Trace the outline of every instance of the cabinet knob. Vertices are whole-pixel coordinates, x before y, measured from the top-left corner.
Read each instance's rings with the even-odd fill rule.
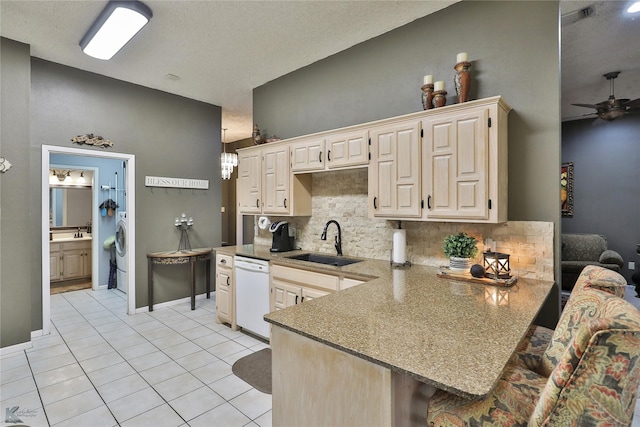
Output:
[[[374,209],[377,209],[377,197],[374,197],[373,202]]]
[[[428,195],[427,202],[427,208],[430,209],[431,209],[431,195]]]
[[[256,199],[256,207],[259,208],[259,199]]]
[[[319,162],[322,163],[322,153],[320,150],[319,155]]]
[[[328,149],[327,158],[328,156],[328,161],[331,161],[330,155],[331,151],[329,150]]]
[[[287,199],[285,198],[283,202],[285,210],[287,207]]]
[[[230,279],[227,275],[227,281],[226,279],[227,286],[230,286],[230,280],[229,282]]]
[[[221,263],[224,264],[226,264],[226,259],[221,259]]]

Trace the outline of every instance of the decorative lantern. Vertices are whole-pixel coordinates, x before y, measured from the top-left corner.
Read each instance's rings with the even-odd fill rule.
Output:
[[[510,262],[509,260],[510,256],[509,254],[494,252],[484,252],[483,255],[485,272],[485,276],[495,279],[507,279],[511,277]]]

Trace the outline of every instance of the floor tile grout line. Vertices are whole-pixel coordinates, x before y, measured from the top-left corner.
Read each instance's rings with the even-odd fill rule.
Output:
[[[111,345],[110,339],[105,337],[102,332],[98,330],[96,326],[89,322],[91,320],[84,316],[92,313],[84,313],[80,312],[74,303],[75,298],[73,299],[66,298],[65,294],[60,294],[67,304],[82,317],[83,321],[89,326],[96,331],[99,336],[106,341],[109,346],[133,369],[151,389],[153,389],[168,406],[188,425],[188,421],[183,418],[174,408],[170,402],[151,384],[141,375],[141,371],[132,366],[126,358],[124,358],[120,351]],[[68,342],[60,332],[56,326],[54,321],[52,320],[54,327],[67,348],[72,354],[74,358],[98,395],[104,403],[110,413],[120,426],[120,423],[115,416],[91,379],[88,374],[82,366],[73,351],[69,346]],[[184,320],[192,320],[200,326],[204,326],[211,330],[211,332],[222,336],[227,342],[231,341],[245,348],[228,356],[232,356],[235,354],[245,350],[254,351],[246,345],[239,342],[235,341],[234,337],[229,337],[209,328],[206,323],[203,323],[180,312],[171,307],[168,307],[173,313],[185,318]],[[187,330],[179,331],[171,327],[171,325],[167,319],[162,320],[151,315],[152,318],[170,329],[175,333],[183,337],[201,349],[201,351],[205,351],[213,356],[218,360],[223,362],[228,365],[233,365],[218,356],[208,351],[208,348],[204,348],[196,343],[191,339],[181,333]],[[258,418],[269,412],[269,410],[260,414],[254,418],[252,418],[247,414],[243,412],[230,401],[250,391],[254,388],[252,386],[251,389],[232,398],[228,400],[221,396],[223,403],[208,409],[211,410],[225,403],[229,403],[233,407],[253,422]],[[106,306],[98,299],[94,297],[94,295],[83,290],[81,292],[99,304],[106,309],[119,320],[122,320],[119,315],[110,308]],[[146,342],[150,344],[163,354],[167,356],[174,362],[181,366],[173,357],[168,355],[159,347],[148,338],[136,330],[137,334],[143,337]],[[189,370],[187,372],[193,376],[205,387],[217,394],[209,385],[191,373],[193,371]],[[159,405],[133,417],[134,418],[157,408],[163,405]],[[210,314],[215,315],[215,312],[212,312],[203,307],[203,310],[207,311]],[[187,393],[174,397],[176,399],[187,394]],[[113,331],[104,331],[105,335]],[[217,345],[223,344],[223,342],[210,347],[214,347]],[[135,330],[132,325],[127,325],[130,327]],[[232,373],[222,378],[233,375]],[[122,422],[129,421],[129,419]],[[167,317],[173,317],[172,315]]]

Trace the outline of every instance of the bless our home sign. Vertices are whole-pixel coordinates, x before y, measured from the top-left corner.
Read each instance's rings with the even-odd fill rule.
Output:
[[[145,186],[150,187],[178,188],[193,189],[209,189],[209,180],[203,180],[184,178],[161,177],[149,176],[145,176]]]

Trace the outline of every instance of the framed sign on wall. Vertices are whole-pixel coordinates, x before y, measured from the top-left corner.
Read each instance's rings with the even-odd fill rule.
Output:
[[[573,205],[574,203],[573,189],[574,181],[574,166],[573,162],[566,162],[561,165],[560,183],[561,197],[561,212],[563,217],[573,217],[574,209]]]

